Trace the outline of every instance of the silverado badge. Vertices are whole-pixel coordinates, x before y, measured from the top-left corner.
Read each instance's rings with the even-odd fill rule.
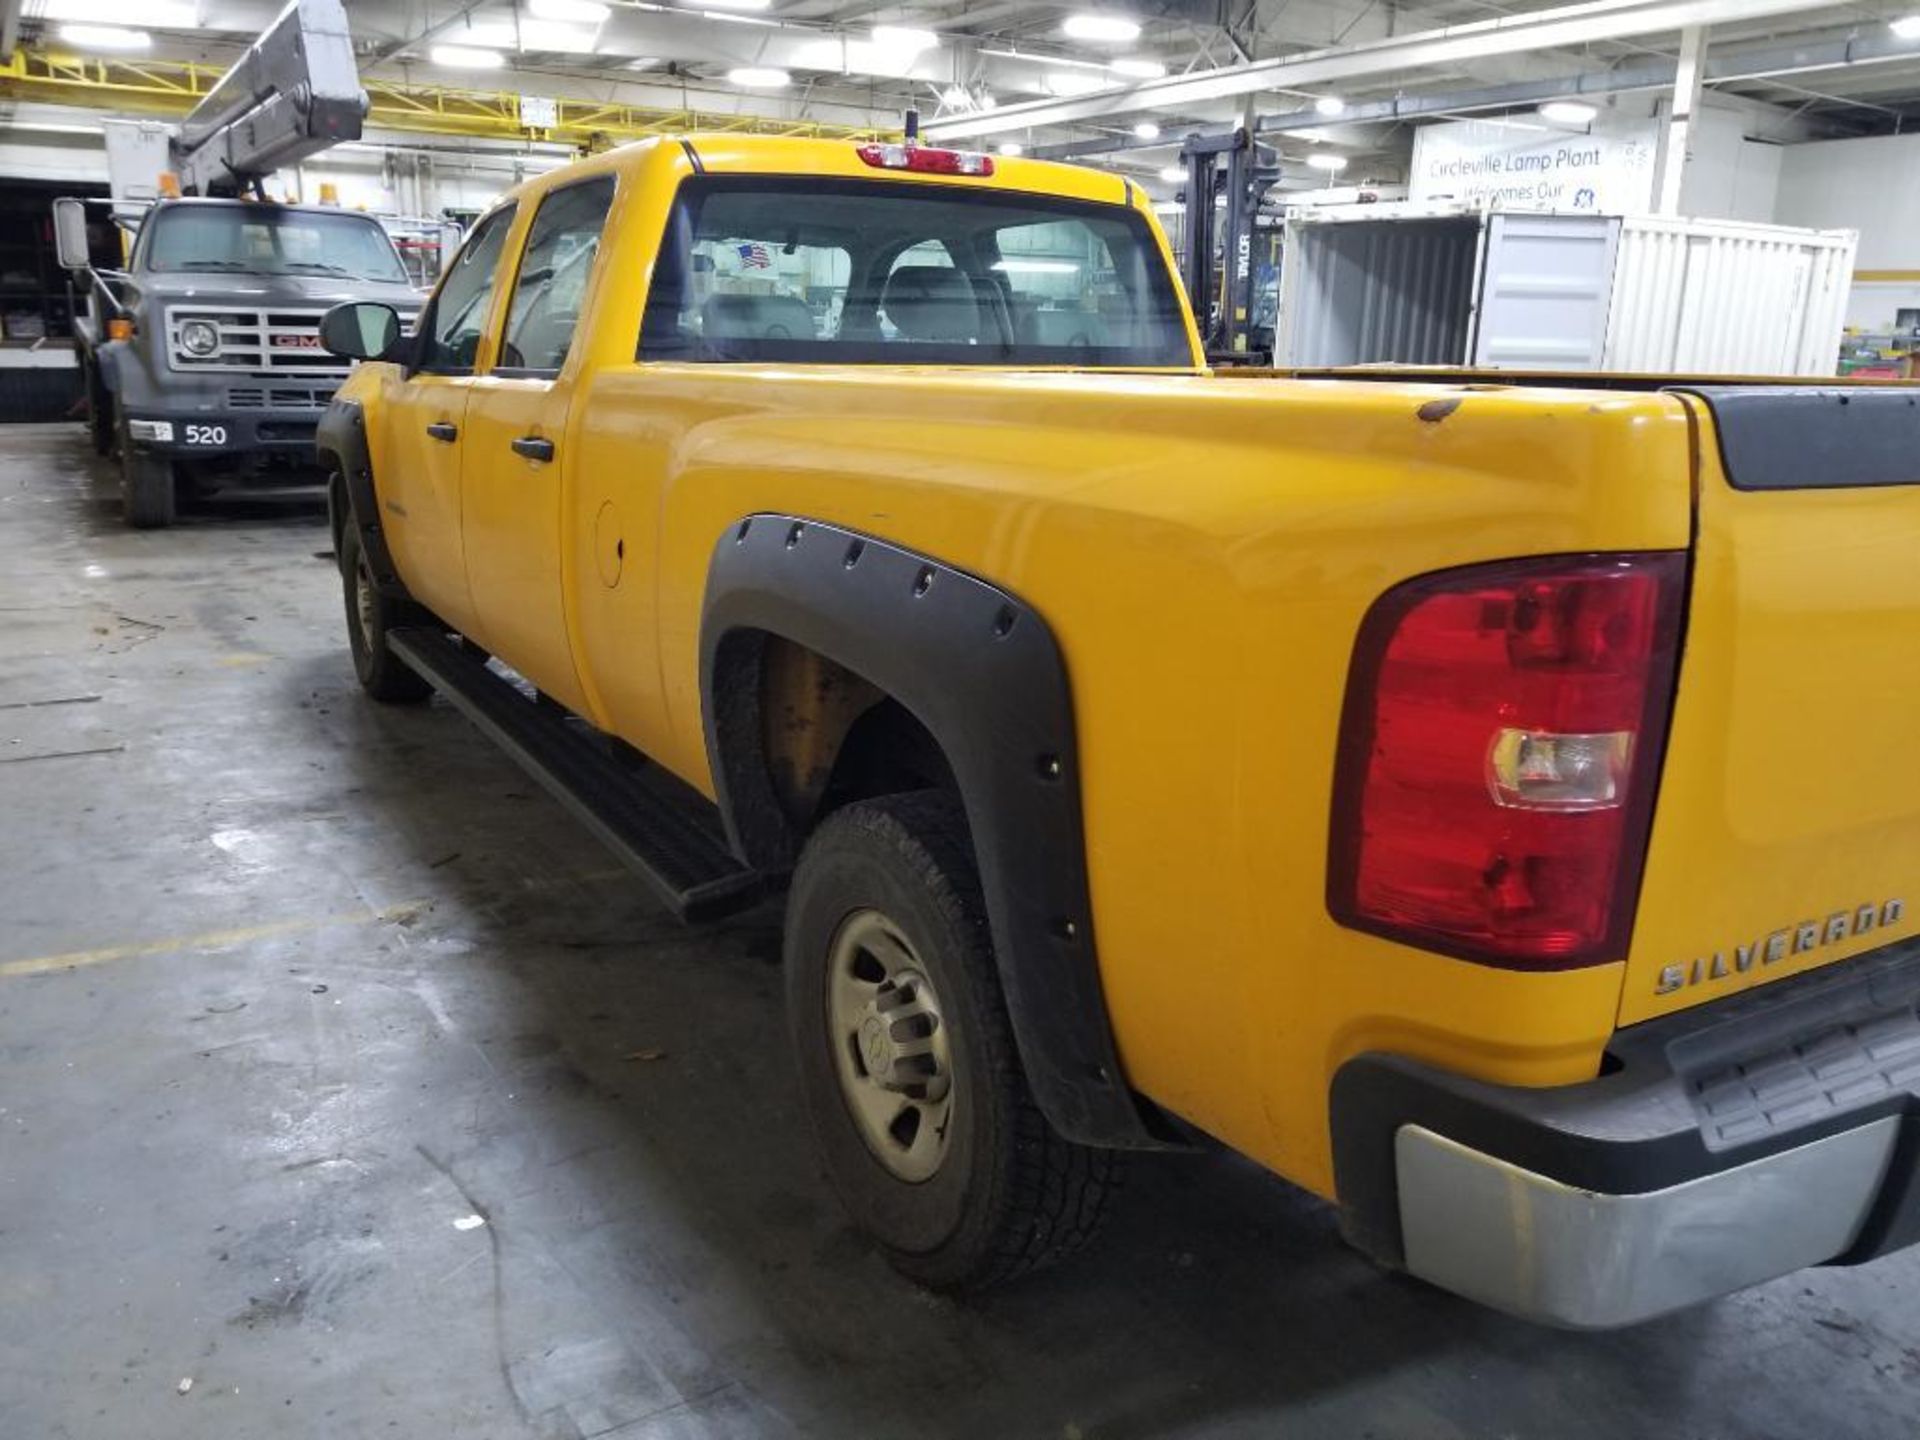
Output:
[[[1828,915],[1824,920],[1805,920],[1767,935],[1689,962],[1666,965],[1659,973],[1654,993],[1662,995],[1748,973],[1758,966],[1771,966],[1787,958],[1898,924],[1904,916],[1904,901],[1897,898],[1878,904],[1866,903]]]

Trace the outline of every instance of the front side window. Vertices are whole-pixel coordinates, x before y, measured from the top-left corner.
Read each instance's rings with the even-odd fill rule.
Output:
[[[481,220],[449,268],[422,327],[423,338],[418,368],[444,374],[470,373],[485,329],[502,253],[515,211],[510,205]]]
[[[685,181],[670,216],[640,337],[639,358],[657,360],[1185,367],[1193,361],[1174,288],[1146,222],[1132,210],[1022,194],[898,182],[707,177]]]
[[[495,369],[534,374],[557,374],[568,354],[605,221],[614,196],[615,180],[610,176],[569,186],[547,195],[532,222],[510,306],[504,345]]]
[[[162,273],[192,272],[319,276],[408,283],[408,278],[392,243],[378,222],[362,216],[283,209],[268,205],[187,203],[159,208],[147,222],[145,268]]]

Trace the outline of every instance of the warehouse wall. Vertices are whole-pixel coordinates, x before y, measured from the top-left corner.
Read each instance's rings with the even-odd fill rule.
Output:
[[[1690,139],[1688,160],[1682,183],[1680,210],[1684,215],[1774,223],[1786,146],[1756,137],[1756,117],[1743,110],[1709,105],[1702,108]]]
[[[1920,169],[1920,134],[1817,142],[1791,146],[1784,153],[1776,218],[1782,224],[1856,228],[1862,235],[1856,270],[1870,276],[1893,272],[1901,278],[1857,279],[1850,302],[1847,324],[1873,330],[1890,328],[1899,309],[1920,307],[1920,191],[1912,181]]]

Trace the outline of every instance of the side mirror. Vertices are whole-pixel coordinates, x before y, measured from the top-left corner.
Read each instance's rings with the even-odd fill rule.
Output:
[[[63,268],[74,271],[86,271],[92,267],[84,202],[76,198],[58,198],[53,203],[54,233],[57,260]]]
[[[321,345],[334,355],[357,360],[381,360],[390,358],[398,348],[402,337],[402,329],[397,313],[390,305],[374,302],[347,302],[335,306],[324,314],[319,327]]]

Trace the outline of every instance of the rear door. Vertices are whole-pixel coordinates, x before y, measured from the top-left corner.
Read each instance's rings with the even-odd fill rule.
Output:
[[[465,423],[462,530],[479,638],[542,689],[577,712],[587,708],[575,665],[563,602],[561,527],[567,421],[579,368],[573,340],[589,301],[601,234],[615,194],[615,177],[603,174],[549,191],[541,199],[527,230],[491,369],[473,388]]]
[[[1698,530],[1684,656],[1621,1011],[1623,1023],[1643,1019],[1824,965],[1912,935],[1920,897],[1920,389],[1725,387],[1689,396],[1701,425]]]
[[[1489,217],[1482,268],[1481,298],[1472,359],[1477,366],[1578,371],[1599,370],[1605,341],[1620,220],[1603,216],[1500,214]]]
[[[388,374],[379,406],[383,445],[375,463],[382,521],[399,570],[413,594],[451,624],[469,630],[474,620],[461,535],[462,436],[470,393],[486,340],[515,207],[505,206],[480,221],[447,272],[422,321],[414,365]]]

